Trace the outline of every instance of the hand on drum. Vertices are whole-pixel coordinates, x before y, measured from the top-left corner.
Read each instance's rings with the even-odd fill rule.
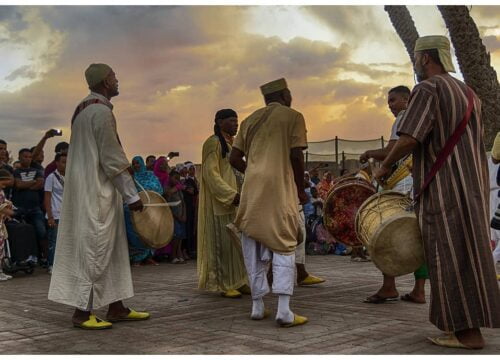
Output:
[[[375,169],[373,173],[373,177],[378,181],[380,182],[384,182],[386,178],[387,178],[391,171],[391,169],[389,169],[382,165],[381,167]]]
[[[142,211],[144,208],[142,200],[139,200],[133,203],[128,205],[129,209],[132,211]]]

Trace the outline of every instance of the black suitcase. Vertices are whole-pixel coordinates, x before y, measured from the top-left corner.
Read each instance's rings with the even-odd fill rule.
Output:
[[[5,224],[7,229],[9,245],[11,254],[11,262],[19,262],[24,261],[31,256],[37,256],[38,252],[38,248],[34,226],[26,223],[14,221],[10,221]]]

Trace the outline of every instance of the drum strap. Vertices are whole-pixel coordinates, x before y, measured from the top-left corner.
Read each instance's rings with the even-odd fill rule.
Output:
[[[419,198],[429,185],[439,170],[443,165],[451,153],[465,131],[467,125],[471,116],[474,105],[473,93],[471,89],[467,86],[467,94],[468,104],[466,112],[463,119],[457,127],[451,137],[448,139],[443,148],[439,153],[434,164],[431,169],[427,174],[424,179],[424,183],[420,190],[415,194],[414,198],[414,202],[418,201]]]

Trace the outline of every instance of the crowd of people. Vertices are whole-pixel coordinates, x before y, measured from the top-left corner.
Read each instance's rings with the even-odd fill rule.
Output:
[[[75,307],[72,321],[75,326],[87,329],[111,328],[114,321],[149,319],[150,313],[132,310],[122,303],[134,295],[130,267],[168,261],[178,265],[196,257],[199,288],[220,293],[231,299],[250,293],[252,300],[251,320],[261,320],[270,315],[263,298],[271,291],[279,296],[275,320],[282,327],[304,325],[308,319],[293,312],[289,307],[295,284],[310,285],[326,281],[308,273],[305,266],[306,243],[308,253],[351,254],[352,261],[370,261],[363,247],[346,248],[329,234],[322,222],[329,196],[342,176],[351,175],[344,170],[337,179],[329,172],[320,175],[317,169],[305,172],[303,152],[307,146],[306,125],[303,115],[291,107],[292,95],[284,78],[260,86],[265,104],[239,124],[236,111],[224,108],[215,114],[213,134],[203,143],[201,172],[198,176],[193,162],[169,166],[170,155],[127,158],[118,137],[111,98],[119,94],[117,76],[107,64],[91,64],[84,74],[91,92],[76,108],[72,121],[71,152],[67,143],[56,144],[54,162],[42,168],[46,140],[61,133],[50,129],[37,146],[20,150],[16,169],[10,166],[6,142],[0,140],[0,209],[1,219],[0,246],[4,247],[6,235],[4,223],[15,216],[34,227],[37,250],[26,261],[37,262],[53,270],[48,299]],[[490,228],[500,229],[500,206],[492,216],[488,213],[488,190],[487,160],[482,137],[480,101],[471,89],[448,74],[453,71],[449,40],[441,35],[418,38],[415,49],[416,71],[419,84],[412,90],[404,86],[395,87],[388,92],[388,104],[396,119],[389,144],[383,149],[369,150],[360,157],[361,164],[373,158],[381,163],[373,172],[372,179],[381,183],[412,153],[414,170],[393,188],[413,197],[426,259],[415,273],[415,288],[400,299],[415,303],[425,303],[424,283],[429,280],[431,287],[430,321],[448,335],[429,339],[438,346],[479,349],[485,346],[480,327],[500,327],[500,294],[495,276],[495,268],[490,241]],[[169,202],[174,221],[173,239],[166,247],[154,251],[141,242],[131,220],[131,213],[145,209],[139,194],[143,189],[157,192]],[[383,273],[383,285],[377,293],[365,299],[367,303],[378,304],[399,299],[394,278]],[[492,166],[500,161],[500,139],[498,135],[492,153]],[[106,320],[96,318],[93,310],[108,305]],[[496,169],[495,186],[500,186],[500,172]],[[468,136],[456,132],[467,127]],[[8,280],[8,275],[0,273],[1,280]]]

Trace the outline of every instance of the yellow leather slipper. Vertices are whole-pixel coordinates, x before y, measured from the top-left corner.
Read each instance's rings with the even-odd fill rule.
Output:
[[[90,315],[88,320],[81,323],[73,323],[74,326],[80,328],[88,330],[97,330],[108,329],[112,328],[112,323],[98,318],[94,315]]]
[[[270,312],[268,309],[264,309],[264,313],[262,318],[256,317],[252,317],[251,315],[251,320],[261,320],[265,319],[269,317],[271,313]]]
[[[433,344],[444,347],[452,348],[473,349],[470,347],[465,345],[459,341],[457,337],[453,334],[448,335],[450,336],[444,337],[428,337],[428,341],[429,339]]]
[[[229,290],[221,294],[221,296],[228,298],[240,298],[242,296],[241,292],[240,292],[237,290],[231,289],[233,290]]]
[[[294,319],[292,323],[285,323],[280,319],[278,319],[276,320],[280,327],[284,327],[287,328],[302,325],[308,322],[308,318],[295,314],[294,315]]]
[[[325,280],[321,278],[312,275],[308,275],[305,279],[298,283],[298,285],[302,286],[307,285],[312,285],[321,283],[325,282]]]
[[[137,321],[146,320],[150,318],[150,314],[147,312],[138,312],[132,309],[128,309],[130,310],[129,314],[123,317],[117,318],[108,318],[106,319],[110,322],[131,321]]]

